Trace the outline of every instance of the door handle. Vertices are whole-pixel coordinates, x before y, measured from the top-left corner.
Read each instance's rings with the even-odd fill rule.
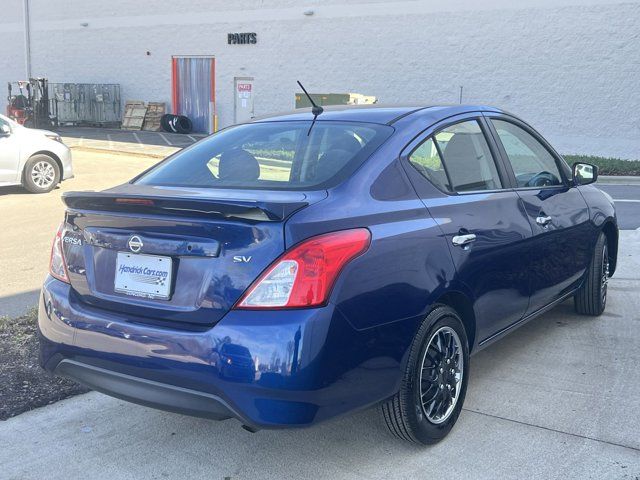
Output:
[[[452,242],[454,246],[458,246],[463,247],[468,245],[476,240],[476,235],[471,233],[469,234],[457,235],[452,238]]]
[[[546,227],[551,221],[552,220],[550,216],[547,216],[543,214],[540,214],[536,219],[536,223],[541,226]]]

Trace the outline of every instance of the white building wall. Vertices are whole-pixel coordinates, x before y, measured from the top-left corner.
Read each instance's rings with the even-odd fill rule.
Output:
[[[16,0],[0,0],[0,113],[4,114],[6,112],[7,88],[7,82],[11,80],[23,79],[25,75],[24,36],[23,21],[23,10],[22,1]]]
[[[233,122],[233,76],[255,77],[255,107],[257,115],[293,109],[297,78],[312,92],[356,92],[379,97],[379,103],[426,104],[458,102],[459,86],[463,86],[463,102],[495,105],[518,114],[535,126],[563,153],[580,153],[640,159],[640,1],[590,0],[493,0],[483,1],[461,0],[452,5],[436,0],[415,1],[329,0],[318,2],[287,0],[240,1],[200,0],[188,2],[162,1],[31,0],[32,74],[47,77],[53,82],[98,82],[122,84],[122,98],[171,102],[171,55],[214,55],[217,63],[216,94],[221,127]],[[2,0],[0,19],[0,90],[7,81],[24,78],[22,0]],[[258,32],[257,45],[227,45],[227,32]],[[4,111],[6,101],[2,92],[0,107]],[[302,14],[313,9],[312,17]]]

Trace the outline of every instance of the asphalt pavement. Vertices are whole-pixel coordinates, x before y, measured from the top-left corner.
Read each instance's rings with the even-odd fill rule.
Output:
[[[456,427],[443,442],[423,449],[403,442],[387,434],[375,410],[367,410],[306,429],[248,433],[234,420],[215,422],[162,412],[128,403],[93,392],[29,412],[0,423],[0,475],[1,479],[92,478],[96,480],[185,478],[194,479],[234,479],[453,479],[638,479],[640,475],[640,313],[640,231],[622,231],[619,268],[610,282],[609,302],[605,314],[598,318],[576,316],[569,300],[472,357],[470,379],[466,402]]]
[[[93,151],[74,150],[73,154],[75,178],[61,183],[59,187],[48,193],[39,195],[30,194],[20,187],[0,187],[0,209],[3,227],[0,231],[0,301],[0,316],[14,317],[22,314],[28,309],[35,306],[41,286],[47,272],[52,241],[58,226],[64,217],[64,206],[60,197],[65,191],[84,190],[102,190],[127,181],[143,170],[158,162],[158,158],[115,154],[103,150]],[[0,465],[0,480],[2,478]]]
[[[103,152],[132,156],[141,156],[162,159],[181,149],[191,145],[205,136],[201,134],[192,134],[186,135],[161,132],[117,130],[113,129],[76,127],[61,127],[56,130],[62,137],[65,144],[75,150]]]
[[[136,130],[130,130],[99,128],[75,127],[60,127],[55,130],[65,139],[65,143],[73,145],[87,146],[94,142],[129,143],[151,146],[185,147],[206,136],[205,134],[177,134],[165,132],[159,132]],[[76,139],[77,143],[70,140]],[[118,145],[111,145],[115,147]]]
[[[635,230],[640,228],[640,181],[638,184],[628,185],[606,184],[597,183],[598,188],[606,192],[614,198],[618,219],[619,228],[626,230]]]

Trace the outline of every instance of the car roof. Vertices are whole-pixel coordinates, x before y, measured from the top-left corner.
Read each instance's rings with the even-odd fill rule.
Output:
[[[323,106],[324,111],[316,120],[321,121],[341,121],[374,123],[390,125],[401,119],[417,112],[427,113],[431,116],[445,118],[450,116],[467,112],[480,111],[502,112],[498,108],[482,105],[444,105],[422,106],[396,106],[374,105],[343,105],[339,106]],[[310,107],[257,118],[253,122],[291,121],[312,120],[313,116]]]

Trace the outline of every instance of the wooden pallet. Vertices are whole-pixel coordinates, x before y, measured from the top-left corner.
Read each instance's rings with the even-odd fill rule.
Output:
[[[161,131],[161,126],[160,121],[162,116],[166,113],[166,104],[163,102],[149,102],[147,106],[146,114],[143,122],[142,130],[149,131]]]
[[[147,109],[143,101],[136,101],[128,100],[125,104],[123,119],[121,128],[127,130],[141,130],[143,125]]]

